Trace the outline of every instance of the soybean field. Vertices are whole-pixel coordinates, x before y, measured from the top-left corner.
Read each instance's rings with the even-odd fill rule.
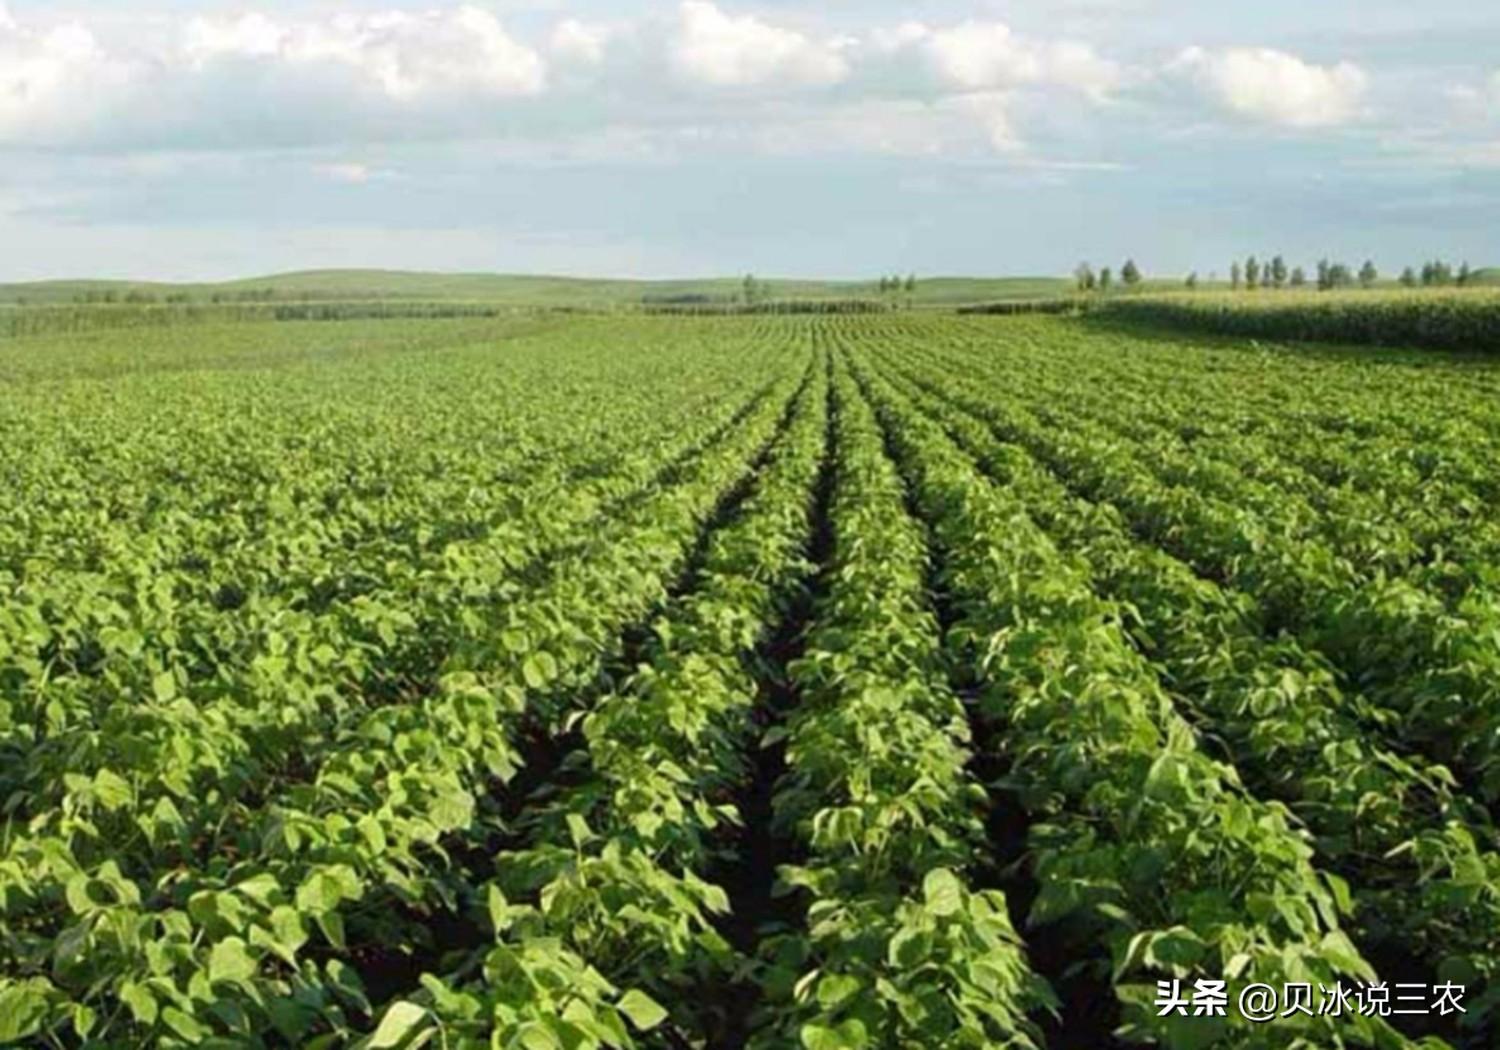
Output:
[[[42,1047],[726,1048],[1489,1047],[1500,1032],[1500,359],[1429,350],[1310,346],[1146,331],[1087,317],[890,314],[841,316],[474,316],[199,324],[15,336],[0,347],[0,1043]],[[1280,996],[1270,1014],[1246,1008],[1252,986]]]

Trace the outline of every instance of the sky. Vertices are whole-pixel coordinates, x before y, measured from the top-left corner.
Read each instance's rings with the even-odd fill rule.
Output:
[[[1227,273],[1230,258],[1281,253],[1293,262],[1373,259],[1385,273],[1433,257],[1500,265],[1500,6],[1479,0],[1267,0],[1243,5],[1155,0],[739,2],[735,0],[502,0],[498,2],[95,0],[0,0],[0,281],[94,276],[203,281],[305,268],[362,267],[654,277],[736,274],[863,278],[881,274],[1056,274],[1135,258],[1147,274]]]

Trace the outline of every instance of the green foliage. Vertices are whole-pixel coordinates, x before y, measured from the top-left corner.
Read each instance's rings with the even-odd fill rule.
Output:
[[[0,722],[0,792],[8,819],[0,883],[7,930],[0,993],[16,999],[16,1023],[56,1031],[89,1015],[99,1038],[134,1043],[278,1031],[288,1041],[351,1036],[371,1007],[353,962],[379,944],[426,944],[425,922],[478,896],[482,876],[458,874],[452,850],[495,834],[497,815],[489,804],[525,759],[514,743],[522,718],[552,727],[600,673],[624,626],[659,604],[716,504],[774,432],[797,378],[782,352],[745,358],[734,336],[718,348],[663,349],[650,343],[599,372],[575,332],[521,354],[454,348],[435,359],[399,351],[304,371],[296,358],[247,382],[242,373],[149,373],[24,386],[6,394],[30,440],[6,446],[18,495],[0,530],[6,548],[50,551],[48,572],[15,562],[0,631],[7,687]],[[140,509],[80,531],[78,513],[136,487],[157,493]],[[69,419],[89,418],[88,459],[62,466],[78,449]],[[560,409],[582,403],[594,410],[571,428],[556,425]],[[98,398],[131,394],[111,413],[91,412]],[[650,1011],[638,997],[622,1007],[639,1021]],[[116,431],[159,434],[155,441],[120,441]],[[47,979],[14,985],[9,975],[41,971]],[[114,474],[113,487],[95,485],[95,470]],[[90,571],[107,550],[108,573]]]
[[[765,948],[768,996],[754,1046],[864,1047],[927,1044],[958,1047],[1035,1046],[1040,1034],[1027,1015],[1051,1004],[1050,991],[1028,968],[1000,893],[971,891],[959,872],[980,860],[982,829],[972,812],[985,793],[965,772],[967,725],[961,705],[948,690],[936,623],[926,607],[926,547],[920,525],[905,513],[901,480],[883,453],[876,420],[845,368],[836,373],[835,485],[830,512],[834,531],[832,584],[820,604],[805,655],[790,669],[803,699],[784,729],[788,772],[774,798],[775,824],[807,844],[806,862],[782,870],[783,889],[807,900],[808,928],[771,938]]]
[[[1219,339],[1209,346],[1069,317],[948,317],[889,311],[868,317],[388,319],[311,326],[218,324],[18,338],[0,350],[0,706],[0,1042],[26,1045],[418,1047],[1039,1047],[1063,1008],[1047,978],[1095,992],[1122,1038],[1168,1047],[1423,1046],[1377,1018],[1286,1016],[1264,1025],[1158,1016],[1150,993],[1160,979],[1359,982],[1387,960],[1470,988],[1459,1032],[1492,1043],[1500,952],[1500,839],[1490,814],[1500,791],[1499,435],[1489,363],[1417,351],[1298,349]],[[1163,299],[1121,295],[1104,308],[1148,315]],[[1259,294],[1267,317],[1305,297]],[[756,847],[781,854],[774,883]]]
[[[1111,299],[1103,309],[1111,316],[1235,336],[1392,346],[1414,346],[1476,352],[1500,352],[1500,296],[1486,291],[1415,294],[1391,291],[1357,295],[1281,296],[1250,301],[1230,296],[1148,296]],[[1332,266],[1323,279],[1327,287],[1346,285],[1352,279]]]
[[[1366,727],[1374,721],[1421,732],[1429,719],[1385,689],[1382,698],[1401,703],[1405,716],[1377,707],[1372,696],[1346,691],[1323,653],[1341,655],[1336,648],[1262,637],[1258,619],[1269,614],[1249,594],[1284,594],[1279,586],[1223,591],[1194,572],[1224,576],[1222,530],[1198,549],[1199,522],[1184,512],[1191,504],[1152,482],[1145,470],[1167,454],[1126,449],[1102,427],[1045,410],[1039,415],[1013,399],[998,399],[986,383],[959,379],[969,370],[953,367],[924,371],[921,399],[992,474],[1027,501],[1031,515],[1088,568],[1094,589],[1119,596],[1138,646],[1154,660],[1199,721],[1208,722],[1232,745],[1237,766],[1257,795],[1288,799],[1316,834],[1319,851],[1342,870],[1358,870],[1361,937],[1394,952],[1423,954],[1435,973],[1462,973],[1473,989],[1494,976],[1494,946],[1500,943],[1500,853],[1485,809],[1464,796],[1449,769],[1371,737]],[[1090,419],[1108,420],[1129,412],[1136,429],[1203,427],[1204,405],[1190,395],[1128,405],[1117,391],[1089,407]],[[1131,520],[1177,528],[1199,560],[1191,565],[1134,538],[1128,526]],[[1246,478],[1268,478],[1277,453],[1241,439],[1235,444],[1213,446],[1218,457],[1235,453]],[[1196,457],[1178,456],[1163,472],[1208,495],[1225,485],[1226,475],[1193,474]],[[1292,501],[1284,492],[1262,506],[1243,481],[1222,495],[1269,515]],[[1393,573],[1411,565],[1415,554],[1409,542],[1401,561],[1389,535],[1371,535]],[[1049,468],[1099,494],[1118,493],[1113,506],[1072,495]],[[1343,495],[1340,521],[1367,522],[1379,512]],[[1358,579],[1339,580],[1342,603],[1357,608],[1362,604]],[[1452,714],[1441,714],[1431,730],[1450,737]],[[1349,525],[1339,539],[1356,544],[1365,526]],[[1413,627],[1388,620],[1376,630],[1410,634]],[[1212,514],[1206,504],[1190,513]],[[1307,455],[1321,451],[1304,442]]]

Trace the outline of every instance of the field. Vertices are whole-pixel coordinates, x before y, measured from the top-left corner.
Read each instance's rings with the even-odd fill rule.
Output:
[[[734,300],[742,293],[742,278],[655,280],[577,278],[517,274],[440,274],[417,272],[366,270],[325,270],[291,273],[217,283],[178,284],[117,281],[49,281],[0,285],[0,303],[62,304],[110,293],[121,299],[133,293],[158,299],[176,296],[199,303],[218,299],[232,301],[268,295],[278,299],[348,300],[391,299],[452,300],[510,305],[605,308],[676,299]],[[1067,279],[1047,277],[930,277],[922,274],[912,294],[898,297],[918,305],[938,305],[1059,295],[1072,287]],[[765,279],[766,294],[779,300],[880,298],[877,274],[866,280]]]
[[[1189,293],[1116,296],[1091,305],[1112,320],[1126,319],[1177,328],[1264,339],[1321,340],[1350,344],[1411,346],[1471,352],[1500,352],[1500,293],[1490,286],[1458,289],[1394,289],[1329,292],[1273,291],[1195,294]]]
[[[537,314],[133,328],[0,339],[0,1021],[0,1045],[857,1049],[862,1048],[1494,1046],[1500,1038],[1500,488],[1500,359],[1427,350],[1293,346],[1149,331],[1092,317],[909,314],[704,319]],[[1159,1011],[1160,983],[1308,986],[1312,1007],[1265,1020]],[[1377,983],[1463,986],[1463,1014],[1331,1012],[1326,994]]]

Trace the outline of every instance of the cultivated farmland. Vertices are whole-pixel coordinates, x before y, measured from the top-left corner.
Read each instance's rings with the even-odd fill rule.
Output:
[[[0,340],[0,1042],[47,1046],[878,1048],[1492,1046],[1500,1036],[1500,833],[1500,364],[1436,351],[1280,346],[1144,332],[1093,318],[890,314],[852,317],[469,316],[133,327]],[[1464,1012],[1326,1009],[1327,990],[1461,986]],[[1253,1020],[1232,1006],[1248,985],[1307,986],[1311,1007]],[[1181,988],[1226,981],[1227,1012],[1160,1010],[1161,981]]]

